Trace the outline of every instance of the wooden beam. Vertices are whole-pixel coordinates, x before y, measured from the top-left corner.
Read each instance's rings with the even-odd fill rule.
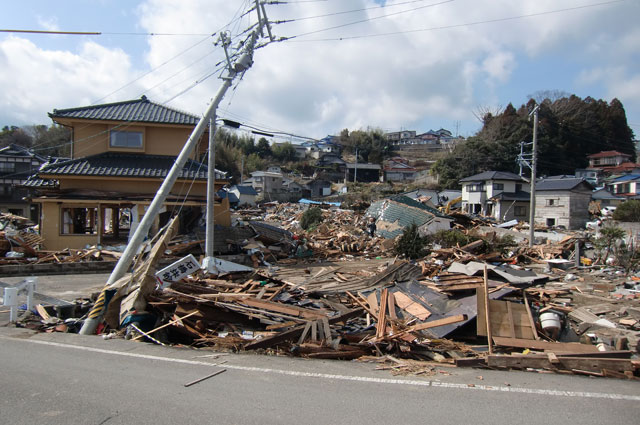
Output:
[[[378,321],[376,329],[376,338],[381,338],[385,336],[386,330],[386,313],[388,301],[388,289],[384,288],[381,294],[380,307],[378,317]]]
[[[484,268],[484,276],[483,274],[484,282],[483,288],[484,292],[485,317],[487,332],[488,346],[488,350],[489,354],[493,354],[492,341],[492,334],[490,318],[490,306],[488,294],[488,276],[487,267],[485,263]]]
[[[405,332],[412,332],[451,324],[456,323],[467,320],[467,315],[454,315],[456,316],[451,316],[440,319],[438,319],[427,322],[409,327]]]
[[[490,355],[487,358],[487,363],[489,367],[517,368],[520,369],[528,368],[543,369],[553,369],[580,370],[594,372],[600,372],[605,369],[621,372],[629,371],[633,371],[634,367],[631,361],[626,359],[567,357],[557,357],[558,363],[552,363],[547,356],[538,356],[534,355],[520,356]]]
[[[505,347],[526,348],[537,350],[551,351],[556,353],[561,352],[588,353],[599,352],[596,346],[578,343],[571,343],[549,342],[538,340],[529,340],[513,338],[499,337],[497,336],[492,338],[496,345]]]

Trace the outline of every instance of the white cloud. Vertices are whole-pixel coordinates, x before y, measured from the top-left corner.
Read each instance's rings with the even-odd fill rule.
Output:
[[[0,103],[2,112],[0,118],[3,122],[15,124],[48,123],[47,113],[56,108],[74,107],[89,104],[95,99],[104,95],[106,90],[113,89],[122,82],[130,78],[129,57],[120,49],[113,50],[107,49],[93,42],[85,42],[78,53],[40,49],[33,42],[17,37],[10,37],[0,41],[0,67],[8,77],[0,79]]]
[[[55,17],[46,17],[38,16],[37,19],[39,26],[48,31],[60,31],[60,28],[58,23],[58,19]]]
[[[271,20],[299,18],[377,6],[370,10],[303,20],[274,26],[276,37],[318,32],[257,50],[254,64],[236,88],[228,93],[219,109],[249,123],[317,137],[344,129],[377,126],[390,130],[402,127],[425,131],[432,127],[447,127],[459,119],[467,132],[478,127],[472,112],[478,106],[526,102],[525,94],[553,86],[573,93],[584,86],[621,99],[630,114],[640,110],[621,89],[633,94],[638,75],[630,71],[637,67],[640,32],[635,21],[640,14],[640,5],[632,1],[513,20],[499,20],[589,4],[583,0],[567,0],[561,4],[553,0],[496,0],[479,5],[473,0],[460,0],[347,26],[341,25],[434,3],[428,1],[384,8],[372,0],[345,0],[338,2],[307,2],[266,6]],[[94,43],[76,51],[48,51],[23,40],[13,38],[0,40],[0,64],[11,57],[7,75],[20,79],[20,89],[0,81],[0,100],[14,106],[23,102],[38,103],[40,110],[84,104],[103,96],[134,79],[129,58],[123,50],[104,48]],[[149,97],[160,102],[169,99],[209,73],[223,57],[220,49],[203,36],[159,36],[150,38],[145,58],[152,73],[125,90],[110,97],[109,101],[133,98],[147,88]],[[208,34],[223,28],[236,34],[255,20],[255,12],[236,20],[241,2],[198,0],[144,0],[136,7],[140,30],[158,33]],[[200,114],[221,83],[213,77],[172,101],[171,105]],[[565,74],[558,76],[528,68],[552,62]],[[620,69],[618,83],[606,80],[604,68]],[[28,119],[29,108],[21,105],[20,117]],[[524,81],[531,86],[514,88],[514,81]],[[557,81],[571,82],[569,87],[557,85]],[[387,4],[406,3],[402,0],[389,0]],[[532,76],[527,79],[516,79],[522,73]],[[51,90],[42,90],[46,84],[55,85]],[[342,38],[342,41],[308,41]],[[378,38],[372,35],[398,33]]]

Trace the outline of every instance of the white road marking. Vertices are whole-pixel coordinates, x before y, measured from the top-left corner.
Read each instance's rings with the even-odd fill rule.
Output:
[[[300,377],[362,382],[383,384],[417,386],[440,388],[519,393],[552,396],[594,398],[633,401],[640,401],[640,396],[610,393],[569,391],[538,389],[504,386],[495,386],[472,384],[447,383],[436,381],[405,380],[344,375],[304,372],[289,370],[233,365],[225,363],[224,367],[228,369]],[[204,366],[217,366],[217,364],[200,361],[162,357],[158,356],[125,352],[46,341],[5,337],[0,336],[0,339],[6,339],[21,342],[52,346],[90,352],[136,358],[184,364]]]

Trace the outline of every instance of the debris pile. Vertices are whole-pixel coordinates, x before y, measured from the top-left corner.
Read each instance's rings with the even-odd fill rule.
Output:
[[[496,235],[486,234],[481,239],[462,246],[434,249],[425,257],[414,262],[383,256],[383,240],[365,234],[363,216],[337,209],[324,209],[325,221],[305,233],[296,227],[303,209],[291,214],[289,205],[279,205],[262,217],[285,222],[281,227],[258,219],[247,224],[255,234],[239,244],[251,258],[252,268],[222,262],[218,275],[205,275],[197,268],[183,276],[157,272],[159,262],[175,239],[172,226],[148,244],[137,259],[132,272],[104,290],[93,306],[105,305],[103,326],[98,331],[109,338],[120,337],[166,345],[178,345],[217,350],[256,350],[269,353],[327,359],[356,359],[379,362],[379,368],[402,374],[433,374],[435,365],[520,369],[637,379],[640,367],[637,357],[640,339],[640,276],[628,276],[617,266],[576,266],[576,247],[583,243],[581,236],[570,235],[558,242],[531,247],[519,246],[506,253],[491,248]],[[73,331],[77,326],[61,327],[55,309],[40,305],[32,318],[20,325],[50,331]],[[76,310],[87,317],[85,299]],[[77,316],[74,323],[66,319],[64,324],[80,323],[84,317]],[[301,246],[312,253],[298,256]],[[359,249],[341,249],[355,243]]]

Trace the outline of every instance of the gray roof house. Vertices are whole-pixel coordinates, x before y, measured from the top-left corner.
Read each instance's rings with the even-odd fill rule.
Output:
[[[535,223],[549,227],[560,226],[570,229],[579,229],[584,227],[589,218],[588,208],[592,196],[593,186],[587,181],[581,178],[576,178],[572,176],[553,176],[536,181],[535,212]]]

